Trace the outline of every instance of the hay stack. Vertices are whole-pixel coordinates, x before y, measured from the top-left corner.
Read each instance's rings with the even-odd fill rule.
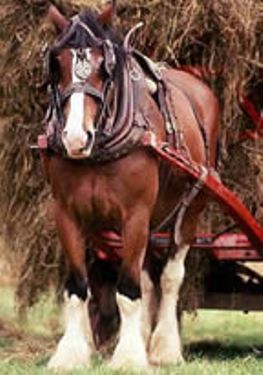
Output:
[[[37,152],[30,151],[28,146],[36,141],[36,136],[41,130],[41,123],[47,103],[45,80],[43,73],[43,57],[47,45],[54,37],[54,31],[45,18],[48,2],[43,0],[12,0],[8,2],[0,0],[0,76],[0,92],[2,98],[0,112],[0,171],[2,184],[0,200],[4,232],[12,246],[15,262],[20,268],[18,292],[22,306],[31,305],[37,298],[51,283],[60,286],[63,278],[63,264],[61,260],[61,254],[50,215],[48,215],[50,196],[50,192],[43,179]],[[188,64],[207,66],[218,75],[208,77],[209,84],[217,91],[222,107],[223,130],[222,134],[224,155],[228,154],[229,144],[233,142],[239,129],[248,126],[247,121],[238,107],[236,91],[239,86],[247,87],[255,79],[259,79],[261,67],[259,48],[261,44],[260,15],[261,0],[179,0],[175,2],[166,0],[137,0],[131,1],[119,0],[116,23],[122,31],[126,31],[140,20],[144,21],[145,27],[137,36],[135,43],[142,51],[156,59],[168,61],[175,66]],[[69,16],[84,6],[101,6],[102,1],[72,0],[58,0],[53,2]],[[251,161],[244,150],[247,166],[251,168]],[[225,157],[221,168],[226,171]],[[234,174],[225,172],[226,179]],[[237,186],[235,180],[230,187]],[[254,169],[251,180],[255,177]]]

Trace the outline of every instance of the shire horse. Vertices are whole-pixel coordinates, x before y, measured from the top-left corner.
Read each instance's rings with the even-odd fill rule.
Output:
[[[119,330],[118,340],[110,364],[115,367],[145,367],[150,364],[157,365],[179,362],[183,359],[176,313],[179,290],[184,276],[184,262],[195,233],[199,215],[206,204],[206,195],[191,178],[177,168],[173,168],[143,144],[144,135],[149,133],[154,140],[164,142],[181,151],[189,161],[193,160],[207,170],[214,167],[218,124],[218,104],[213,94],[205,84],[195,77],[185,72],[173,69],[166,65],[154,63],[131,46],[130,39],[138,27],[133,28],[122,40],[110,24],[114,7],[110,4],[101,13],[83,12],[69,20],[51,4],[48,15],[60,33],[49,52],[47,61],[51,96],[46,125],[47,146],[41,153],[46,177],[51,185],[54,201],[54,212],[58,234],[63,247],[69,273],[65,288],[65,331],[49,364],[50,368],[68,369],[89,364],[93,352]],[[169,245],[166,250],[156,252],[151,235],[157,231],[170,233]],[[110,233],[111,246],[103,246],[104,233]]]

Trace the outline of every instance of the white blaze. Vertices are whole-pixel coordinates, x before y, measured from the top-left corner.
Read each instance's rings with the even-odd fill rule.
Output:
[[[87,145],[87,141],[88,139],[86,131],[87,129],[84,128],[84,101],[85,97],[84,93],[80,92],[74,92],[71,96],[69,100],[69,112],[67,117],[66,124],[64,130],[63,141],[66,148],[69,154],[72,152],[81,151],[82,149],[87,157],[90,153],[92,144],[90,146],[90,150],[84,149]],[[83,82],[76,74],[77,55],[76,51],[72,50],[72,83],[76,83]],[[88,124],[89,131],[94,135],[94,129],[93,124]],[[87,55],[89,52],[87,49]]]

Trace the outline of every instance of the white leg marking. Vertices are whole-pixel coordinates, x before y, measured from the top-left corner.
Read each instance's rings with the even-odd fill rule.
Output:
[[[179,328],[176,314],[179,291],[183,280],[185,271],[184,264],[185,258],[190,247],[186,245],[178,249],[178,251],[173,259],[169,260],[165,268],[161,277],[161,287],[162,295],[157,325],[151,338],[149,354],[151,363],[157,365],[179,362],[183,361],[180,338]]]
[[[73,93],[70,98],[70,108],[66,123],[63,134],[63,141],[69,155],[71,151],[75,151],[81,149],[85,146],[87,139],[87,135],[83,128],[84,124],[84,93]]]
[[[90,324],[87,307],[87,303],[78,298],[75,294],[66,298],[65,315],[65,332],[59,343],[55,352],[48,364],[48,368],[57,369],[63,369],[68,370],[86,365],[88,365],[90,360],[91,354],[94,349],[92,334]]]
[[[147,271],[143,270],[141,274],[141,282],[142,304],[142,333],[146,347],[147,349],[149,342],[149,340],[151,333],[154,321],[156,320],[157,306],[157,299],[154,286],[149,276]]]
[[[144,342],[141,331],[141,300],[133,301],[123,295],[117,294],[117,302],[119,307],[121,318],[120,337],[112,358],[110,364],[111,367],[116,368],[136,368],[134,369],[146,368],[148,364],[146,351]]]

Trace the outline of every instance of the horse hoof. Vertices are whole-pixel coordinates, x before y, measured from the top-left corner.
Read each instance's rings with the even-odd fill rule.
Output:
[[[147,371],[149,367],[148,361],[144,361],[144,360],[141,362],[129,360],[123,360],[123,358],[119,359],[121,360],[115,359],[111,360],[109,363],[109,367],[114,370],[123,370],[142,371]]]
[[[180,343],[176,343],[175,335],[170,337],[156,334],[154,334],[151,339],[150,343],[149,354],[149,361],[151,365],[158,366],[174,364],[180,364],[184,362],[183,356],[182,356]]]
[[[77,356],[69,358],[65,358],[59,357],[55,354],[50,360],[47,367],[48,369],[59,370],[71,370],[86,367],[89,365],[89,360],[86,358],[81,358]]]
[[[179,365],[184,363],[184,359],[181,353],[156,353],[155,354],[154,352],[150,354],[149,359],[150,365],[158,367],[168,365],[175,365],[173,364]]]
[[[85,340],[78,340],[78,342],[75,341],[75,345],[68,345],[66,345],[70,343],[62,339],[57,348],[56,352],[51,358],[48,364],[48,369],[59,370],[71,370],[76,368],[80,368],[89,365],[90,361],[91,354],[87,344],[86,344]]]
[[[127,297],[117,293],[117,301],[121,318],[121,324],[119,337],[119,341],[114,352],[110,363],[110,367],[116,369],[129,369],[140,370],[148,368],[148,364],[147,353],[141,331],[141,300],[131,300]]]

